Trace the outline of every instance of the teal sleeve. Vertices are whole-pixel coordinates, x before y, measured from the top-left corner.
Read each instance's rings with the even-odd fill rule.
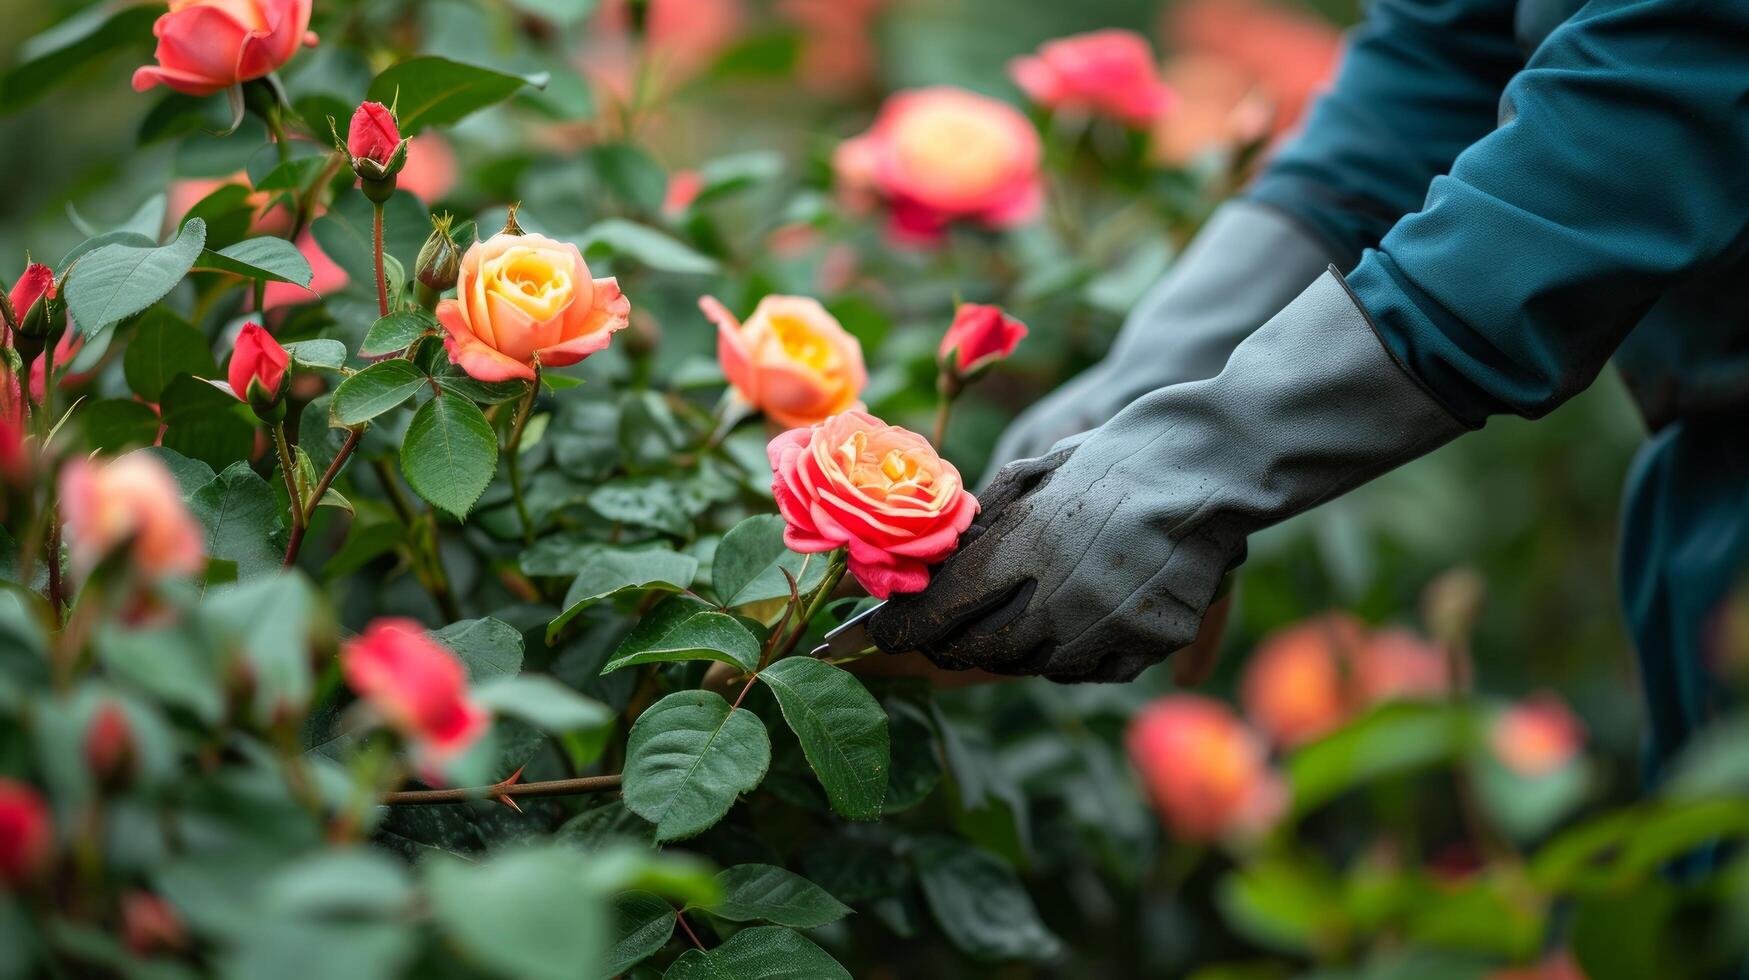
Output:
[[[1660,295],[1689,279],[1741,261],[1749,244],[1749,0],[1593,0],[1549,36],[1507,88],[1508,122],[1461,153],[1448,174],[1434,178],[1420,210],[1400,220],[1347,279],[1387,345],[1461,419],[1475,426],[1494,413],[1540,416],[1590,384],[1618,345]]]
[[[1246,195],[1289,213],[1325,240],[1344,269],[1350,268],[1366,247],[1374,246],[1399,218],[1421,205],[1431,179],[1447,171],[1458,154],[1495,127],[1503,87],[1524,62],[1512,34],[1516,0],[1373,0],[1364,23],[1352,32],[1334,87],[1316,102],[1301,133],[1280,149]]]

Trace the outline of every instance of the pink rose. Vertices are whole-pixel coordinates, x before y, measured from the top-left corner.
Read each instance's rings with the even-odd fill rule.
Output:
[[[840,145],[833,159],[840,187],[853,203],[875,197],[889,203],[894,232],[904,238],[921,241],[935,240],[953,220],[970,220],[997,229],[1019,225],[1036,215],[1042,196],[1039,137],[1024,115],[1008,104],[961,89],[938,87],[901,92],[889,97],[869,131]]]
[[[179,487],[169,470],[155,457],[136,453],[106,462],[77,458],[68,463],[61,475],[60,496],[71,562],[82,573],[87,573],[117,549],[128,547],[132,570],[150,577],[194,575],[204,567],[206,558],[204,531],[184,507]]]
[[[712,297],[701,297],[700,308],[718,328],[718,359],[729,382],[746,401],[786,428],[811,425],[857,406],[867,378],[860,345],[817,300],[805,297],[770,295],[761,300],[751,316],[743,323]]]
[[[266,76],[289,61],[300,45],[315,45],[317,38],[308,31],[314,0],[169,0],[169,12],[159,17],[154,26],[157,65],[140,67],[133,76],[132,87],[141,93],[159,84],[195,97],[210,95],[238,83]]]
[[[883,599],[895,593],[921,591],[929,582],[929,567],[946,559],[956,548],[960,534],[969,526],[979,508],[975,497],[964,489],[960,474],[920,436],[859,411],[848,411],[809,427],[789,430],[769,442],[768,455],[774,472],[773,491],[780,512],[786,521],[785,542],[794,552],[819,553],[848,547],[848,569],[870,594]]]
[[[471,246],[462,258],[456,298],[441,300],[435,314],[450,336],[445,340],[452,358],[469,375],[485,382],[535,378],[535,366],[558,367],[574,364],[607,347],[613,333],[628,326],[630,306],[613,278],[592,279],[578,247],[536,234],[520,235],[501,233]]]
[[[346,683],[404,737],[411,741],[428,767],[461,754],[486,732],[490,719],[487,711],[472,700],[463,663],[449,650],[430,637],[418,623],[408,619],[384,618],[373,621],[361,635],[343,644],[340,664]]]
[[[1268,829],[1281,814],[1288,801],[1287,789],[1279,776],[1270,769],[1264,744],[1224,704],[1198,695],[1173,695],[1154,702],[1140,711],[1129,725],[1126,741],[1131,761],[1168,826],[1178,838],[1203,843],[1234,835],[1254,835]]]
[[[1536,777],[1550,774],[1564,767],[1577,757],[1585,738],[1584,726],[1559,697],[1551,693],[1542,693],[1513,706],[1502,713],[1494,723],[1490,733],[1490,743],[1495,753],[1508,768],[1525,777]]]
[[[951,362],[955,373],[963,378],[1011,355],[1028,331],[1025,325],[1004,313],[1000,308],[992,305],[961,303],[956,311],[955,318],[940,342],[938,357],[944,365]]]
[[[31,882],[44,871],[53,857],[54,835],[50,812],[42,797],[29,785],[0,776],[0,883],[16,886]]]
[[[1365,624],[1344,613],[1329,613],[1286,628],[1267,636],[1252,656],[1241,681],[1241,699],[1249,719],[1275,743],[1287,747],[1299,746],[1342,726],[1362,712],[1384,701],[1441,695],[1447,690],[1446,665],[1439,650],[1408,630],[1388,629],[1370,633]]]
[[[1110,29],[1080,34],[1047,42],[1033,55],[1016,58],[1009,63],[1010,77],[1037,104],[1051,110],[1068,110],[1107,116],[1134,128],[1145,128],[1174,105],[1173,92],[1161,81],[1150,45],[1144,37],[1128,30]]]
[[[254,323],[246,323],[239,334],[227,372],[227,379],[234,393],[239,399],[253,403],[258,400],[270,404],[278,400],[290,364],[290,355],[265,329]],[[258,384],[261,390],[252,398],[251,388]]]

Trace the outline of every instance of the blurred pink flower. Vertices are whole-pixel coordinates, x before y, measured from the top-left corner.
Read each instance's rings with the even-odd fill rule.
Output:
[[[1277,113],[1260,83],[1228,59],[1210,55],[1184,54],[1169,60],[1162,74],[1179,99],[1172,112],[1155,119],[1151,137],[1154,157],[1164,162],[1183,166],[1209,150],[1237,148],[1258,141],[1269,133]]]
[[[1196,695],[1172,695],[1156,701],[1141,710],[1129,725],[1126,741],[1131,761],[1169,828],[1179,839],[1203,843],[1234,835],[1246,836],[1261,833],[1274,824],[1289,803],[1287,786],[1268,765],[1265,745],[1224,703]]]
[[[436,130],[428,130],[410,139],[406,164],[397,179],[397,187],[413,194],[427,204],[440,200],[453,191],[458,179],[459,171],[455,153],[447,139]]]
[[[1009,63],[1009,75],[1033,102],[1047,109],[1107,116],[1133,128],[1146,128],[1170,109],[1175,100],[1172,92],[1161,80],[1153,52],[1146,38],[1129,30],[1107,29],[1051,40],[1040,47],[1036,54],[1017,57]]]
[[[1444,661],[1440,651],[1409,631],[1397,629],[1369,632],[1365,624],[1345,613],[1333,612],[1285,628],[1266,637],[1252,656],[1241,679],[1241,699],[1250,720],[1276,744],[1286,747],[1299,746],[1331,731],[1372,706],[1388,700],[1437,696],[1447,689]]]
[[[1524,777],[1544,776],[1561,769],[1577,757],[1586,738],[1583,725],[1558,696],[1544,691],[1505,710],[1496,720],[1490,732],[1490,744],[1498,758],[1510,769]]]
[[[338,292],[349,284],[349,275],[322,251],[311,232],[306,231],[297,239],[296,246],[311,266],[313,275],[308,288],[289,283],[274,282],[267,285],[264,297],[264,304],[268,311],[286,306],[311,302]]]
[[[664,215],[672,218],[680,215],[686,211],[697,197],[703,186],[702,176],[696,170],[678,170],[670,176],[661,209]]]
[[[54,856],[55,837],[50,810],[40,794],[30,785],[0,775],[0,883],[11,886],[28,883],[42,873]]]
[[[887,0],[778,0],[775,10],[801,29],[802,37],[797,76],[803,86],[816,92],[845,93],[864,87],[872,81],[877,61],[877,51],[873,39],[874,22]]]
[[[206,565],[205,532],[184,506],[179,487],[169,470],[156,457],[135,453],[107,461],[76,458],[67,464],[60,477],[60,501],[66,525],[67,548],[72,566],[81,574],[88,573],[117,549],[128,548],[131,571],[149,578],[194,575]]]
[[[1296,125],[1310,101],[1333,76],[1341,54],[1341,33],[1326,20],[1263,0],[1192,0],[1169,9],[1166,31],[1178,52],[1221,58],[1256,82],[1276,107],[1275,132],[1280,133]]]
[[[671,90],[708,66],[737,40],[747,17],[742,0],[648,0],[642,43],[634,33],[629,0],[603,0],[590,22],[586,40],[575,62],[580,71],[619,103],[632,102],[641,57],[647,58],[645,82],[659,92]]]
[[[427,770],[463,752],[485,733],[491,721],[488,712],[471,699],[465,667],[455,654],[430,637],[418,623],[408,619],[379,618],[368,625],[361,635],[343,644],[339,664],[348,685],[414,746]]]
[[[868,132],[839,144],[833,160],[841,193],[852,208],[862,208],[883,200],[889,208],[893,232],[902,240],[926,243],[937,240],[950,222],[966,219],[999,230],[1023,223],[1036,216],[1042,197],[1039,137],[1026,117],[1009,104],[958,88],[944,86],[899,92],[888,98]]]

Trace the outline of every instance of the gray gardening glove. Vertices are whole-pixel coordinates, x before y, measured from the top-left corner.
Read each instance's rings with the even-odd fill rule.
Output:
[[[996,443],[991,470],[1013,460],[1041,456],[1062,439],[1105,423],[1133,400],[1164,386],[1212,377],[1221,370],[1235,346],[1298,295],[1334,260],[1319,242],[1282,213],[1266,205],[1241,200],[1222,204],[1160,282],[1155,284],[1130,314],[1106,358],[1023,412]]]
[[[1234,350],[1223,371],[1211,379],[1166,387],[1140,398],[1097,430],[1065,441],[1046,456],[1007,466],[984,496],[982,512],[924,593],[893,598],[870,622],[870,637],[886,651],[920,650],[940,666],[1043,676],[1062,681],[1124,681],[1191,642],[1223,576],[1244,558],[1247,535],[1330,499],[1452,439],[1465,430],[1389,354],[1333,267]]]

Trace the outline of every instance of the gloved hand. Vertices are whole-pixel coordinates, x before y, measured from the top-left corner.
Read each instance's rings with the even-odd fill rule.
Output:
[[[1332,260],[1323,245],[1287,217],[1270,206],[1239,200],[1222,205],[1164,276],[1131,312],[1106,358],[1023,412],[999,439],[993,452],[992,469],[1015,459],[1043,456],[1059,440],[1102,424],[1136,398],[1167,385],[1210,378],[1220,371],[1234,347],[1307,287]]]
[[[1100,428],[1062,442],[1047,455],[1006,466],[982,499],[984,509],[924,592],[892,599],[870,622],[870,637],[885,651],[921,650],[940,666],[1048,676],[1058,681],[1126,680],[1192,641],[1224,574],[1243,560],[1247,535],[1330,499],[1450,440],[1464,430],[1383,347],[1358,303],[1332,268],[1234,350],[1224,369],[1212,379],[1170,386],[1142,397]]]

